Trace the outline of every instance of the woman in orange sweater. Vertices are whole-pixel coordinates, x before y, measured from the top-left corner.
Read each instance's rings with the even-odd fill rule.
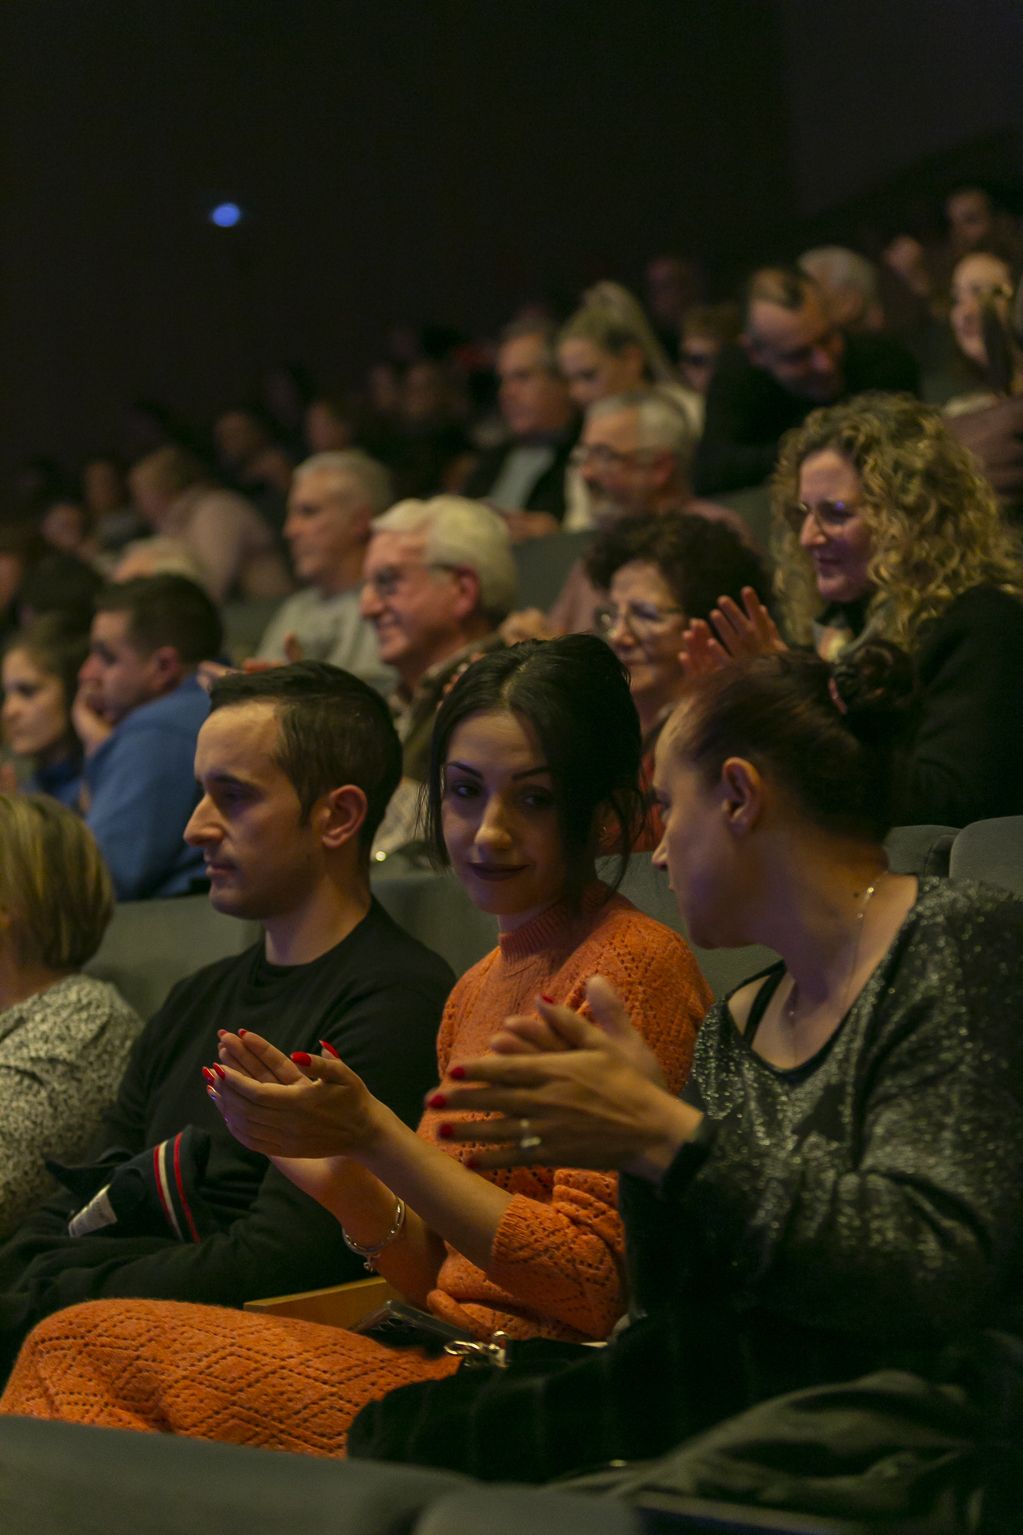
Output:
[[[710,998],[685,942],[597,881],[593,862],[602,842],[626,848],[636,819],[640,733],[624,670],[603,642],[587,635],[488,654],[468,670],[438,711],[429,782],[429,835],[478,905],[498,918],[499,946],[461,979],[449,999],[437,1046],[442,1078],[452,1058],[480,1053],[506,1016],[532,1010],[538,995],[585,1012],[585,982],[598,971],[615,985],[660,1063],[667,1088],[677,1092],[688,1073],[697,1024]],[[223,1035],[209,1090],[233,1132],[249,1147],[262,1152],[337,1217],[351,1246],[409,1300],[473,1339],[495,1332],[573,1340],[605,1338],[622,1311],[622,1233],[613,1174],[537,1166],[483,1173],[470,1170],[474,1142],[454,1142],[455,1124],[471,1116],[446,1112],[442,1093],[433,1095],[417,1132],[409,1131],[337,1058],[284,1057],[259,1036]],[[39,1325],[26,1344],[1,1405],[7,1412],[185,1434],[327,1455],[343,1454],[348,1426],[358,1408],[403,1383],[453,1372],[458,1362],[320,1325],[168,1302],[102,1301],[67,1309]],[[542,1147],[523,1121],[521,1142],[542,1159]]]

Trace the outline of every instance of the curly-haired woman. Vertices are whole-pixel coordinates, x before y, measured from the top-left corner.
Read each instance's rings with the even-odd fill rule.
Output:
[[[784,440],[773,484],[779,610],[789,639],[830,657],[865,633],[892,641],[911,652],[916,666],[917,695],[909,727],[906,774],[898,817],[907,822],[961,825],[985,817],[1023,813],[1023,711],[1019,706],[1023,669],[1023,557],[974,458],[954,440],[937,411],[905,396],[867,394],[814,412]],[[726,600],[712,616],[713,628],[695,623],[686,636],[692,664],[781,645],[775,629],[751,594],[744,609]]]

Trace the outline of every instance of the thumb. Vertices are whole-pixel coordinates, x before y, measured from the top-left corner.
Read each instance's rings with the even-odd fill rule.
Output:
[[[635,1031],[621,998],[610,983],[601,975],[593,975],[586,984],[586,996],[594,1021],[610,1040],[619,1041],[632,1038]]]

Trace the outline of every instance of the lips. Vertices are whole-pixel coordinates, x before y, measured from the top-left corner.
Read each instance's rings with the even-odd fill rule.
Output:
[[[488,882],[500,882],[511,878],[523,872],[526,866],[495,866],[475,864],[469,864],[468,868],[474,876]]]

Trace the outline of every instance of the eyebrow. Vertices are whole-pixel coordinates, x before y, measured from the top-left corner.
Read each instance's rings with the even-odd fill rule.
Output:
[[[255,781],[227,773],[211,773],[205,781],[197,777],[197,783],[202,787],[211,785],[219,787],[233,787],[245,789],[252,789],[256,787]]]
[[[511,775],[514,781],[533,776],[550,773],[550,769],[544,763],[522,770]],[[482,779],[483,775],[479,770],[465,763],[458,761],[450,761],[445,764],[447,770],[456,769],[478,779]]]

